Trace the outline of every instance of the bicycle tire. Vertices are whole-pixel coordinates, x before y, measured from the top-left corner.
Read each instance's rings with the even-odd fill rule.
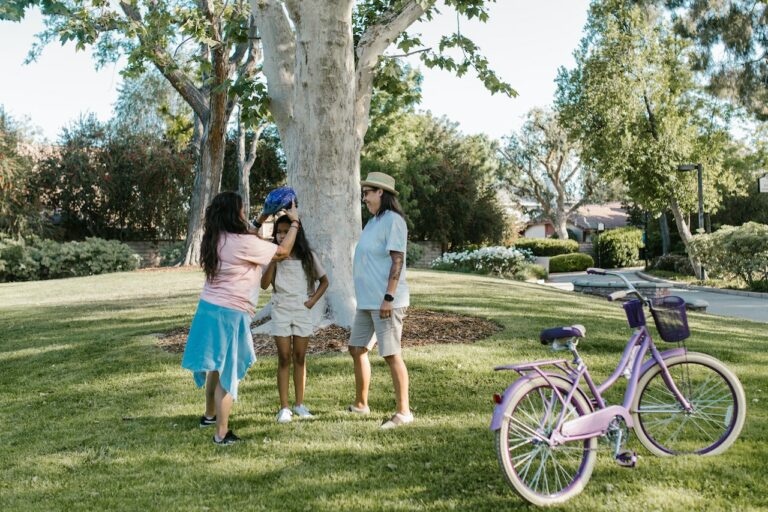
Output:
[[[548,409],[544,402],[552,399],[553,392],[552,387],[543,377],[536,377],[517,389],[505,408],[501,427],[496,433],[496,448],[499,464],[509,484],[524,499],[537,506],[547,506],[565,502],[581,492],[589,480],[596,461],[596,438],[565,444],[552,448],[529,432],[536,429],[540,436],[549,437],[552,425],[557,419],[563,405],[557,401],[557,407]],[[573,419],[591,412],[590,403],[581,391],[577,391],[570,402],[571,410],[567,412],[566,419]],[[561,377],[548,377],[565,397],[572,384]],[[543,476],[536,479],[530,472],[534,464],[538,464],[537,472]]]
[[[744,425],[746,414],[746,398],[742,385],[734,373],[718,360],[705,354],[691,352],[686,354],[670,357],[664,361],[678,389],[694,407],[692,413],[686,413],[663,381],[660,365],[656,364],[649,368],[638,380],[638,389],[631,408],[635,432],[642,445],[655,455],[666,456],[689,454],[706,455],[717,455],[728,449],[738,437]]]

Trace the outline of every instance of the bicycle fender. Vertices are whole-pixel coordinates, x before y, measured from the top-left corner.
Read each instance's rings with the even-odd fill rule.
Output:
[[[684,348],[676,348],[660,352],[661,360],[665,360],[669,358],[685,354],[688,351]],[[656,359],[651,358],[642,365],[640,372],[640,376],[644,375],[650,368],[656,364]]]
[[[519,378],[506,388],[502,395],[502,401],[495,406],[490,426],[490,431],[496,431],[500,429],[504,416],[504,412],[516,390],[527,383],[531,380],[542,376],[538,374],[530,374]],[[572,386],[572,383],[559,374],[553,373],[545,372],[546,377],[554,381],[558,381],[568,387]],[[587,403],[592,403],[582,390],[578,387],[577,392],[582,394]]]

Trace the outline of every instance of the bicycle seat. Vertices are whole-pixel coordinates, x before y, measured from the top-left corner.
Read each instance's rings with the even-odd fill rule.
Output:
[[[540,334],[540,340],[542,344],[547,344],[555,340],[559,339],[575,337],[581,338],[586,335],[586,330],[584,326],[576,324],[572,326],[552,328],[543,330]]]

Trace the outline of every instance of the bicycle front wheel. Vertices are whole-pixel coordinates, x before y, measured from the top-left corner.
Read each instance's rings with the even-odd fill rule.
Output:
[[[509,483],[518,494],[535,505],[544,506],[561,503],[580,493],[590,478],[596,459],[596,438],[554,446],[549,445],[548,440],[565,408],[565,421],[577,418],[592,411],[586,398],[578,391],[567,405],[560,401],[552,386],[543,378],[535,378],[519,388],[510,399],[504,411],[504,417],[501,427],[497,432],[496,444],[498,461]],[[550,381],[555,384],[563,399],[567,396],[571,383],[553,376]]]
[[[692,406],[691,412],[685,410],[664,381],[661,367],[656,363],[640,377],[636,394],[632,408],[635,431],[639,441],[651,452],[659,456],[679,455],[683,454],[716,455],[728,449],[738,437],[744,424],[746,413],[746,400],[744,391],[738,379],[722,362],[708,355],[697,353],[690,353],[663,360],[676,386]]]

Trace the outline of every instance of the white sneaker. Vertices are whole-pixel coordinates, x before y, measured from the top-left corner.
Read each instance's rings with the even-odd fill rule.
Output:
[[[281,408],[277,415],[277,423],[287,423],[292,421],[292,416],[293,414],[290,409],[286,408]]]
[[[309,419],[314,417],[306,407],[304,404],[300,404],[302,405],[295,406],[293,407],[293,411],[295,414],[301,418]]]

